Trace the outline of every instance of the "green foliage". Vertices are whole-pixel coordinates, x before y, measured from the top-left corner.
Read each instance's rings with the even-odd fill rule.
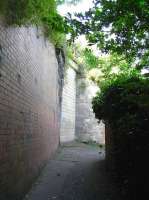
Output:
[[[1,3],[2,4],[1,8],[1,12],[5,15],[7,22],[7,23],[12,24],[21,25],[27,23],[37,23],[37,24],[42,21],[42,17],[43,18],[56,13],[56,4],[54,0],[42,0],[44,1],[36,0],[2,0]]]
[[[67,4],[71,4],[75,5],[82,0],[57,0],[57,4],[60,5],[66,3]]]
[[[125,113],[119,112],[122,108],[124,110],[123,111],[127,113],[129,106],[127,105],[132,103],[131,102],[137,101],[140,103],[138,97],[139,93],[141,96],[142,94],[138,92],[143,90],[141,88],[146,88],[145,84],[148,84],[149,80],[145,79],[140,75],[135,72],[137,71],[132,71],[128,73],[126,72],[111,78],[105,81],[101,84],[100,91],[97,95],[93,100],[93,108],[97,118],[100,120],[109,120],[112,124],[114,120],[119,120],[120,114],[122,118],[124,114]],[[126,104],[125,103],[126,108],[125,108],[123,103],[125,100]],[[131,101],[129,102],[128,100],[127,102],[126,99]],[[132,93],[134,95],[131,95],[131,91]]]
[[[121,75],[115,79],[110,81],[105,85],[93,100],[93,109],[95,113],[97,119],[106,121],[110,125],[112,132],[106,134],[110,134],[110,143],[108,147],[111,151],[111,155],[113,160],[115,164],[116,172],[121,180],[123,191],[125,188],[125,192],[127,195],[126,199],[141,199],[136,196],[140,193],[148,192],[148,184],[144,180],[148,180],[149,176],[148,169],[149,166],[146,162],[146,158],[148,157],[149,149],[149,136],[148,132],[149,128],[149,79],[144,78],[139,75],[133,74],[123,76]],[[146,163],[144,167],[143,163]],[[124,183],[127,179],[127,181],[124,185]]]
[[[102,71],[104,74],[104,78],[108,78],[107,79],[113,74],[114,74],[114,69],[116,74],[117,72],[118,74],[130,71],[132,71],[132,69],[129,69],[132,64],[132,63],[127,62],[127,61],[124,56],[119,56],[118,54],[114,53],[113,54],[109,54],[109,55],[105,57],[101,57],[99,60],[99,67]]]
[[[73,44],[72,44],[68,46],[67,47],[66,56],[67,54],[68,59],[72,60],[78,65],[78,69],[80,73],[84,73],[85,68],[84,67],[84,49],[79,45],[81,44],[75,43]]]
[[[92,80],[93,82],[97,83],[100,87],[108,82],[114,81],[116,77],[120,75],[124,76],[129,75],[133,73],[135,74],[140,73],[139,70],[136,69],[131,67],[132,63],[130,63],[126,60],[124,56],[121,56],[115,53],[113,53],[106,55],[96,56],[92,50],[88,48],[87,48],[80,50],[83,52],[78,55],[82,58],[82,63],[88,74],[88,78]]]
[[[98,67],[99,63],[99,59],[96,57],[91,49],[85,48],[83,51],[83,56],[85,67],[88,69],[86,70],[90,70],[90,69]]]
[[[111,80],[116,78],[117,76],[121,74],[124,75],[132,73],[138,73],[139,75],[139,70],[135,70],[137,69],[131,67],[132,63],[127,62],[124,56],[120,56],[115,53],[111,54],[105,55],[96,56],[91,48],[83,48],[78,44],[73,44],[67,48],[67,56],[71,59],[75,61],[79,66],[83,68],[82,70],[87,74],[88,78],[100,86],[106,83],[106,81],[111,81]]]
[[[49,15],[42,18],[42,24],[44,28],[45,35],[58,47],[63,47],[64,44],[66,40],[66,35],[65,37],[66,33],[65,24],[63,17],[62,17],[58,14],[56,12],[51,14],[49,12]]]
[[[100,85],[107,81],[114,79],[117,75],[124,74],[128,74],[133,72],[133,71],[137,73],[137,70],[133,68],[131,68],[131,63],[127,62],[127,60],[123,57],[125,56],[120,56],[115,53],[107,55],[103,55],[99,57],[96,57],[94,54],[93,57],[95,59],[91,59],[94,61],[94,65],[89,63],[86,64],[90,64],[89,78],[95,82],[96,83]],[[91,73],[95,71],[97,73],[93,74],[95,73]],[[90,58],[90,56],[86,57],[88,58],[88,57]],[[95,70],[92,69],[96,68],[95,69]],[[92,58],[92,55],[91,57]],[[139,74],[139,71],[138,72]]]
[[[35,24],[41,26],[43,26],[45,31],[44,31],[47,37],[49,37],[53,41],[55,45],[60,46],[61,46],[64,40],[65,29],[64,20],[57,12],[56,7],[56,1],[54,0],[5,0],[1,0],[0,5],[0,12],[5,18],[8,25],[20,25],[18,26],[29,24]]]
[[[93,8],[92,8],[84,14],[80,13],[76,14],[75,18],[72,18],[71,15],[67,18],[67,22],[71,25],[72,37],[73,38],[81,34],[85,34],[91,45],[96,43],[100,49],[104,52],[108,52],[110,51],[115,52],[118,54],[122,54],[130,61],[136,57],[143,61],[143,63],[138,63],[139,67],[141,67],[148,64],[149,62],[148,58],[146,54],[148,55],[149,49],[149,41],[148,43],[149,29],[148,23],[149,19],[149,0],[112,0],[108,1],[102,0],[95,0]]]
[[[66,55],[67,53],[67,58],[71,60],[73,60],[74,56],[74,54],[72,46],[68,46],[67,48]]]

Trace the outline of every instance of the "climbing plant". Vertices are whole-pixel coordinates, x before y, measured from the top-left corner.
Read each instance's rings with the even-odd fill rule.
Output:
[[[99,67],[99,57],[95,56],[92,50],[88,48],[85,48],[83,51],[83,56],[84,64],[88,71],[89,69],[90,71],[90,69]]]
[[[21,25],[27,23],[40,23],[44,17],[47,17],[52,18],[52,16],[55,16],[56,12],[56,4],[55,0],[42,0],[44,1],[36,0],[6,0],[2,0],[0,3],[0,9],[1,13],[5,15],[7,22],[7,23],[12,24]]]
[[[39,26],[43,26],[44,28],[45,35],[51,39],[52,39],[56,46],[57,45],[61,45],[61,44],[64,40],[66,31],[65,27],[65,23],[63,17],[58,14],[56,6],[57,6],[57,2],[54,0],[5,0],[1,0],[0,3],[0,14],[4,16],[5,20],[8,25],[17,25],[17,26],[34,24]]]

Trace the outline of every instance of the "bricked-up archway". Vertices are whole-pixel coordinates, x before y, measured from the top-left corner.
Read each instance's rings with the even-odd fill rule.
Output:
[[[105,142],[105,128],[103,123],[98,124],[92,109],[92,102],[91,102],[93,97],[96,93],[98,89],[93,83],[86,78],[84,74],[80,74],[78,71],[78,67],[77,64],[72,61],[70,62],[69,62],[67,70],[65,75],[63,92],[62,101],[61,127],[61,143],[65,142],[69,142],[74,140],[76,139],[83,142],[96,142],[102,144],[106,143]]]

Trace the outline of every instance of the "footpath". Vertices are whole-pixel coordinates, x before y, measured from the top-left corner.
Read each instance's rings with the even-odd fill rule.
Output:
[[[41,175],[33,186],[31,190],[26,196],[24,200],[120,200],[117,196],[116,189],[114,185],[109,179],[107,173],[105,169],[105,158],[104,151],[98,147],[89,145],[74,143],[76,144],[70,144],[66,146],[60,147],[57,153],[53,159],[49,161],[49,162],[43,171]]]

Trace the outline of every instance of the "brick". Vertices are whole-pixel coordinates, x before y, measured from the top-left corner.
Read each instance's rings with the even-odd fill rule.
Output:
[[[1,178],[0,185],[0,200],[14,199],[17,200],[26,190],[32,182],[33,178],[36,177],[40,169],[56,149],[59,143],[59,126],[60,98],[58,95],[61,88],[58,82],[59,79],[58,66],[56,58],[54,46],[47,41],[41,36],[37,39],[37,30],[33,27],[27,27],[15,28],[3,26],[0,21],[0,44],[1,48],[0,57],[0,162],[1,160],[0,169]]]
[[[92,99],[96,92],[96,86],[91,82],[86,79],[88,78],[82,77],[77,77],[77,85],[76,104],[76,137],[81,141],[91,141],[103,144],[105,143],[105,128],[103,123],[98,124],[97,119],[96,121],[95,116],[92,109]]]
[[[72,68],[68,68],[66,73],[64,85],[63,92],[62,108],[61,125],[60,137],[61,143],[69,142],[74,140],[75,138],[75,117],[76,99],[76,73]]]

